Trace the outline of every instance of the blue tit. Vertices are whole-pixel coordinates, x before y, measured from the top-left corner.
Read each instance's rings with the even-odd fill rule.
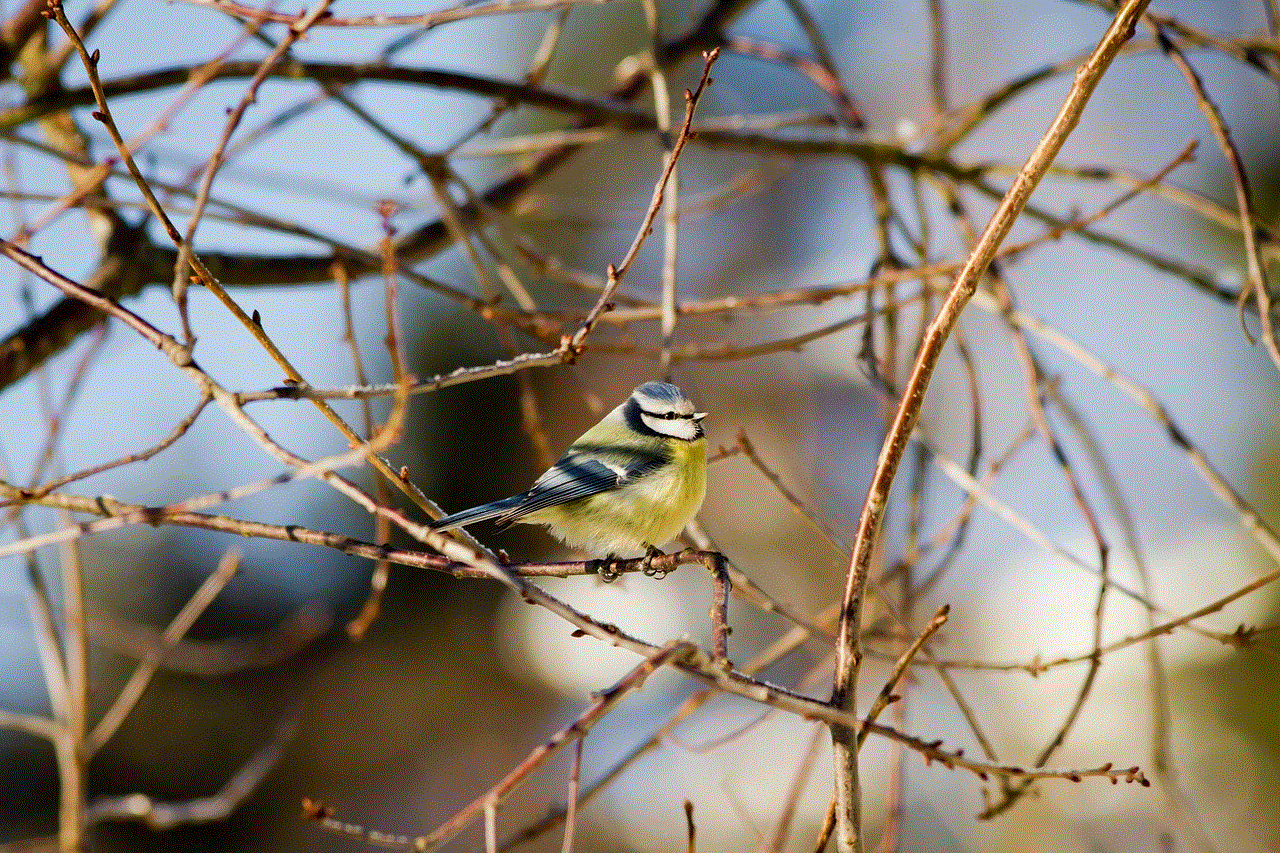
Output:
[[[431,523],[433,529],[444,530],[493,519],[503,526],[516,522],[545,525],[552,534],[570,546],[602,558],[658,554],[656,547],[676,537],[699,509],[705,497],[707,452],[702,422],[707,413],[698,412],[683,391],[672,384],[654,381],[637,387],[630,397],[577,439],[551,468],[541,475],[529,489],[511,497],[446,516]]]

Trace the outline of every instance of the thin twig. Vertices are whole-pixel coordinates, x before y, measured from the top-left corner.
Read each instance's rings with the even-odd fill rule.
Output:
[[[666,156],[663,170],[655,186],[650,204],[630,247],[618,264],[609,264],[606,285],[599,298],[574,335],[565,339],[561,347],[573,358],[580,353],[585,339],[594,327],[602,313],[612,308],[610,300],[626,275],[652,229],[653,223],[662,205],[668,183],[681,153],[692,135],[691,126],[696,107],[703,92],[710,82],[710,71],[719,54],[718,48],[704,53],[704,66],[698,85],[692,90],[686,90],[686,101],[684,121],[670,152]]]
[[[385,846],[423,853],[439,848],[476,819],[494,808],[528,778],[531,773],[568,744],[579,742],[587,732],[631,691],[639,689],[651,674],[668,662],[688,656],[694,647],[684,642],[673,642],[649,655],[610,689],[599,694],[592,706],[534,750],[499,782],[478,797],[431,833],[415,838],[372,831],[336,820],[331,810],[309,799],[304,807],[305,815],[327,830]]]
[[[161,635],[158,643],[149,650],[121,689],[115,700],[84,740],[82,749],[87,757],[96,754],[110,739],[131,712],[172,648],[184,637],[196,620],[208,607],[239,570],[241,555],[237,550],[231,549],[225,552],[214,572],[210,574],[173,619]]]
[[[1180,50],[1165,34],[1160,26],[1148,16],[1144,20],[1153,30],[1162,49],[1186,79],[1195,96],[1197,105],[1206,119],[1230,169],[1237,205],[1249,286],[1241,291],[1240,306],[1250,293],[1257,304],[1263,342],[1274,364],[1280,369],[1280,353],[1275,334],[1270,291],[1255,229],[1252,224],[1255,218],[1250,187],[1242,159],[1220,110],[1208,94],[1200,77]],[[1243,327],[1243,307],[1241,307],[1241,322]]]
[[[302,706],[302,702],[295,702],[285,713],[263,745],[238,769],[214,795],[175,802],[162,802],[142,793],[94,799],[85,809],[85,823],[94,824],[111,821],[139,822],[156,831],[168,830],[180,825],[214,822],[224,820],[254,792],[278,762],[296,729]]]

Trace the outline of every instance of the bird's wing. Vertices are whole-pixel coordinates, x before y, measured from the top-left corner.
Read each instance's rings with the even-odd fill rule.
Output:
[[[598,459],[572,453],[563,458],[541,476],[529,490],[520,496],[520,500],[503,514],[502,523],[510,523],[538,510],[560,505],[614,489],[649,473],[664,464],[665,460],[659,456],[645,456],[626,466],[606,464]]]
[[[666,463],[665,456],[645,455],[631,459],[628,466],[606,464],[597,459],[574,453],[565,456],[539,478],[530,489],[508,498],[468,509],[438,519],[430,523],[430,528],[444,530],[493,519],[505,526],[541,509],[560,505],[596,494],[611,490],[645,475]]]

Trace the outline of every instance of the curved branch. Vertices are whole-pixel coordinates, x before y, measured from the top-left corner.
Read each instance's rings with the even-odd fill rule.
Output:
[[[445,89],[579,116],[592,124],[628,128],[655,127],[655,119],[652,113],[615,98],[594,99],[558,87],[509,81],[464,72],[390,65],[384,62],[355,63],[304,62],[285,58],[272,71],[269,78],[281,80],[311,81],[324,86],[346,86],[364,82],[396,83]],[[45,92],[23,104],[0,111],[0,129],[12,129],[53,113],[95,105],[95,95],[90,86]],[[149,71],[103,82],[103,90],[109,98],[141,94],[185,85],[192,81],[192,68],[187,65]],[[209,82],[252,78],[261,70],[261,61],[249,60],[222,63],[206,78]]]

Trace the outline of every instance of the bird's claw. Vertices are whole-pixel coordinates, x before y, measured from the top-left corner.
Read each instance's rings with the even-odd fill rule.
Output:
[[[591,561],[591,567],[604,583],[610,583],[619,578],[621,573],[617,568],[617,560],[616,555],[611,554],[601,560],[595,560]]]
[[[656,579],[661,579],[665,577],[668,572],[666,570],[653,567],[652,563],[655,558],[661,556],[665,556],[665,553],[659,549],[651,545],[646,545],[646,554],[641,565],[642,570],[645,575]]]
[[[610,583],[619,578],[622,573],[617,566],[619,561],[616,555],[610,554],[603,559],[592,560],[589,565],[589,570],[597,574],[603,582]],[[646,545],[646,553],[640,565],[641,570],[646,576],[662,580],[668,573],[668,569],[656,568],[651,564],[655,558],[667,556],[663,551],[651,545]]]

